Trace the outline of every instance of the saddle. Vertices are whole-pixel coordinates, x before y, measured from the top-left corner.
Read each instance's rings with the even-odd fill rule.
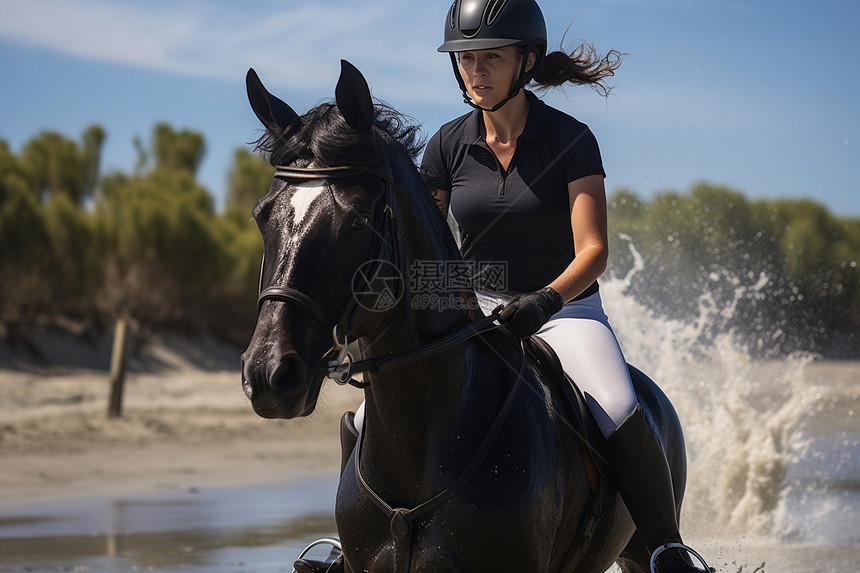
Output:
[[[560,360],[550,345],[539,336],[532,336],[523,340],[524,346],[534,366],[546,379],[556,382],[558,392],[563,398],[560,403],[551,404],[563,421],[578,438],[588,474],[590,486],[593,492],[598,493],[601,475],[608,476],[608,468],[599,452],[604,439],[588,407],[582,392],[571,377],[564,371]]]
[[[560,360],[549,344],[540,337],[532,336],[523,340],[525,351],[531,357],[532,367],[555,387],[555,393],[560,399],[549,404],[561,420],[576,435],[591,492],[590,511],[585,511],[578,529],[579,533],[572,541],[564,561],[566,570],[570,570],[581,561],[590,544],[598,523],[606,511],[605,505],[610,478],[609,468],[600,452],[604,439],[587,405],[584,395],[573,379],[564,371]]]

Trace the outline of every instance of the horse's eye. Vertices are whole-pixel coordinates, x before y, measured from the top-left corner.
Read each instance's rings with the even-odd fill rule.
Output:
[[[362,214],[356,216],[351,225],[351,230],[359,230],[363,229],[368,226],[369,220],[369,216]]]

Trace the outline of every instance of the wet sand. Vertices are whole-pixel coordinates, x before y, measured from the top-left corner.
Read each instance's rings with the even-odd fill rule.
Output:
[[[238,369],[228,370],[231,360],[238,364],[238,351],[219,347],[218,356],[207,361],[188,359],[183,345],[176,340],[156,338],[133,362],[126,379],[123,416],[109,420],[106,415],[109,387],[109,373],[103,369],[16,362],[9,368],[0,368],[0,506],[12,503],[113,494],[144,493],[148,491],[270,483],[301,474],[336,474],[340,457],[338,434],[339,419],[345,409],[354,409],[361,400],[361,392],[350,387],[326,386],[316,412],[309,418],[291,421],[261,419],[253,412],[241,389]]]

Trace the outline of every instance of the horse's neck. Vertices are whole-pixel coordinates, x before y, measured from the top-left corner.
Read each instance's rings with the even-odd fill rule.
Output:
[[[367,436],[364,458],[377,460],[385,467],[390,463],[396,463],[402,478],[419,477],[434,464],[435,448],[445,448],[462,430],[465,412],[473,412],[475,419],[480,420],[481,416],[474,401],[479,398],[473,390],[476,386],[467,355],[468,346],[462,346],[405,365],[376,373],[370,377],[371,385],[365,392],[366,405],[365,424]]]
[[[433,432],[451,423],[446,418],[462,405],[464,392],[468,392],[474,382],[473,372],[469,366],[471,350],[468,342],[390,369],[385,369],[371,375],[371,386],[367,393],[368,404],[373,406],[379,415],[378,426],[386,428],[386,436],[404,436],[404,429],[419,427],[424,431]],[[441,312],[432,308],[415,309],[409,300],[404,300],[401,305],[402,313],[389,323],[382,326],[381,333],[366,343],[364,350],[369,356],[381,356],[411,351],[434,342],[464,327],[469,321],[462,313],[452,310]]]
[[[366,441],[362,456],[376,466],[396,473],[397,477],[386,484],[394,494],[402,484],[428,483],[422,477],[432,469],[437,475],[444,471],[459,472],[479,447],[483,437],[497,413],[504,383],[491,373],[499,368],[487,358],[492,354],[482,336],[439,353],[402,366],[381,371],[372,375],[370,388],[366,392]],[[475,302],[474,293],[437,292],[451,297],[445,305],[422,305],[420,299],[407,300],[418,293],[407,290],[411,294],[402,303],[398,315],[380,337],[369,343],[366,349],[374,355],[405,350],[435,341],[462,328],[482,315],[477,311],[469,311],[467,304]],[[431,219],[439,216],[424,210],[423,214],[411,213],[402,227],[406,268],[410,268],[418,261],[434,264],[462,260],[450,235],[447,227]],[[413,490],[398,492],[410,498],[417,493]]]

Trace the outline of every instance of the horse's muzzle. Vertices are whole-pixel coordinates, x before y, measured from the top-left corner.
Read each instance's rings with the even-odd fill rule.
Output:
[[[242,358],[242,387],[257,414],[265,418],[284,418],[289,419],[307,415],[312,412],[316,402],[316,395],[310,396],[312,384],[308,377],[304,360],[297,353],[287,353],[277,357],[257,358],[254,353],[246,353]]]

